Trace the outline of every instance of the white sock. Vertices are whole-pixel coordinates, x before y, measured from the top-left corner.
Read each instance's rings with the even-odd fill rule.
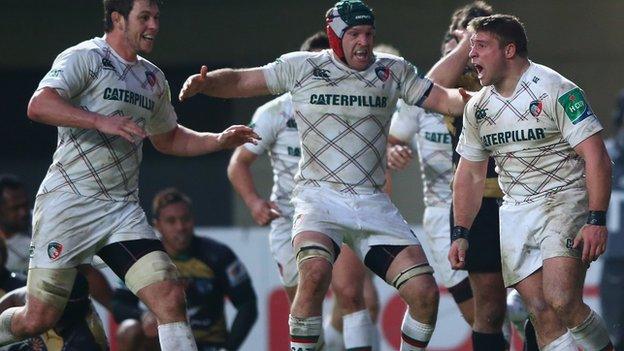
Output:
[[[19,310],[22,307],[12,307],[3,311],[0,315],[0,346],[8,345],[9,344],[14,343],[22,339],[15,336],[11,331],[11,320],[15,312]]]
[[[347,350],[355,348],[362,349],[362,351],[367,349],[372,351],[372,347],[374,338],[374,326],[368,310],[366,309],[349,314],[343,316],[343,326],[344,346]]]
[[[325,351],[340,351],[344,350],[344,346],[343,337],[342,333],[336,329],[331,322],[331,318],[328,318],[324,324],[323,331],[325,342]]]
[[[162,324],[158,326],[158,332],[161,351],[197,351],[197,347],[189,325],[185,322],[174,322],[172,323]]]
[[[592,310],[591,310],[588,316],[579,326],[569,329],[576,343],[585,350],[602,350],[610,344],[610,341],[608,332],[604,322],[600,316]]]
[[[571,333],[567,332],[561,336],[542,348],[541,351],[578,351],[578,348],[575,343]]]
[[[409,315],[409,310],[406,310],[401,328],[401,344],[400,351],[420,351],[425,349],[434,331],[434,325],[425,324],[415,320]]]
[[[318,316],[305,318],[298,318],[291,315],[289,317],[290,341],[291,350],[302,351],[313,351],[317,349],[319,339],[322,332],[322,317]]]

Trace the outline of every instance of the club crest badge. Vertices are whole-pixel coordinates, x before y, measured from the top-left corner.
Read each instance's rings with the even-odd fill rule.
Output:
[[[156,83],[156,76],[153,72],[149,71],[146,71],[145,73],[147,81],[150,85],[152,88]]]
[[[375,72],[378,78],[383,82],[385,82],[390,76],[390,69],[386,67],[380,66],[375,69]]]
[[[532,116],[536,117],[539,116],[543,108],[543,106],[542,101],[538,100],[535,100],[530,103],[529,110]]]
[[[53,241],[48,244],[47,252],[49,257],[51,260],[55,260],[59,258],[60,257],[63,250],[63,245],[60,243]]]

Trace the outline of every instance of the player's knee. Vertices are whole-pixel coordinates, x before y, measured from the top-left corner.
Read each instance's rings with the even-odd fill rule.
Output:
[[[28,313],[23,320],[21,327],[20,334],[31,336],[37,335],[42,333],[54,327],[58,320],[60,319],[61,313],[51,310],[46,311],[42,311],[35,313]]]
[[[327,291],[331,277],[331,267],[324,259],[310,259],[303,262],[299,267],[299,271],[300,279],[299,284],[301,290],[314,294],[319,293],[323,294]]]
[[[572,294],[568,292],[562,292],[560,291],[556,293],[553,292],[545,293],[545,299],[548,304],[554,311],[558,316],[564,316],[569,313],[573,313],[578,310],[578,306],[580,301]]]
[[[409,306],[417,308],[424,309],[431,307],[437,307],[439,299],[439,291],[434,279],[430,274],[425,274],[408,280],[399,291],[400,296],[404,299]]]
[[[337,300],[340,304],[342,308],[347,311],[356,311],[364,309],[365,305],[361,287],[356,284],[339,284],[338,286],[334,285],[333,291],[335,295]]]

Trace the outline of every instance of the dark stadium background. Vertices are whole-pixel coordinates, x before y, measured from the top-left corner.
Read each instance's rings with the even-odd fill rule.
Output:
[[[0,173],[11,172],[23,177],[33,194],[44,175],[56,143],[56,128],[30,122],[25,115],[27,101],[41,78],[48,70],[55,56],[66,48],[86,39],[101,35],[101,1],[91,0],[3,1],[0,25],[0,115],[2,119],[0,130]],[[187,75],[197,72],[200,64],[207,64],[210,68],[254,66],[269,62],[282,53],[296,50],[303,38],[322,27],[323,13],[334,1],[169,0],[162,6],[161,30],[154,52],[147,57],[166,72],[175,97]],[[617,91],[624,86],[624,37],[621,16],[624,11],[624,0],[581,1],[545,0],[513,1],[489,1],[498,12],[515,14],[525,23],[529,39],[529,55],[533,60],[554,68],[585,89],[594,110],[610,132],[612,108]],[[224,172],[230,153],[226,152],[195,158],[183,159],[158,155],[146,141],[140,186],[144,209],[156,190],[173,184],[193,196],[198,225],[251,225],[250,216],[232,191]],[[438,58],[440,40],[452,10],[468,1],[435,0],[369,0],[377,15],[377,41],[392,44],[401,50],[402,54],[425,72]],[[181,105],[174,101],[182,124],[204,131],[219,131],[234,123],[247,123],[255,107],[269,98],[229,100],[212,99],[201,96]],[[420,190],[413,192],[398,191],[394,199],[410,222],[419,223],[422,201]],[[395,189],[419,189],[420,178],[412,171],[396,176]],[[267,162],[257,162],[258,187],[267,194],[272,180]]]

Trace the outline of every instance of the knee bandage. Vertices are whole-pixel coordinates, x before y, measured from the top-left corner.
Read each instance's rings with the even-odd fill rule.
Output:
[[[327,260],[332,266],[334,261],[334,256],[332,252],[332,249],[322,244],[315,242],[303,242],[300,246],[296,255],[297,265],[300,266],[303,261],[314,258],[321,258]]]
[[[179,274],[177,268],[166,253],[163,251],[158,250],[148,253],[135,262],[128,270],[125,276],[125,283],[129,290],[133,292],[136,295],[139,290],[149,285],[163,281],[170,280],[174,280],[179,278]]]
[[[388,282],[398,290],[400,287],[410,279],[419,275],[426,274],[433,274],[434,271],[433,268],[426,263],[422,264],[416,265],[406,269],[400,272],[395,278]]]
[[[28,273],[27,284],[27,293],[30,295],[63,311],[69,298],[77,272],[77,268],[50,269],[44,268],[31,268]]]

